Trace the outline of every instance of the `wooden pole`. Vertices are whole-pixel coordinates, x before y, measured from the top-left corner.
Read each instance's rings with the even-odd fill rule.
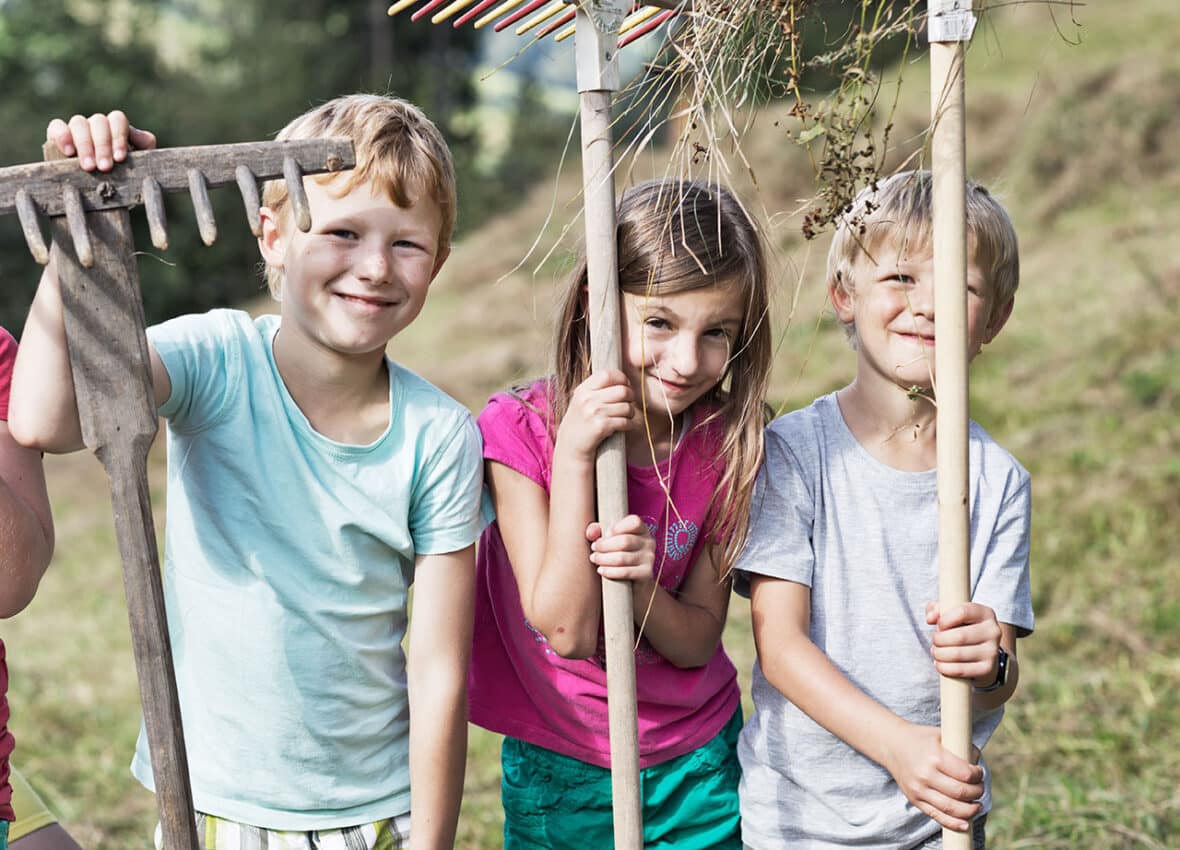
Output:
[[[592,370],[617,369],[621,366],[620,322],[611,115],[611,96],[620,87],[616,57],[618,28],[629,8],[630,0],[595,0],[578,6],[576,45],[580,101]],[[629,582],[603,580],[603,621],[606,646],[615,850],[641,850],[643,843],[639,780],[633,602]],[[625,434],[616,433],[601,444],[596,464],[598,520],[608,527],[627,513]],[[597,15],[590,15],[589,5],[596,6]]]
[[[942,612],[969,601],[968,430],[967,291],[966,286],[967,259],[964,103],[965,98],[964,55],[974,24],[970,0],[928,0],[931,65],[932,124],[931,166],[933,181],[933,231],[936,325],[935,367],[937,384],[937,476],[939,519],[939,605]],[[942,677],[940,684],[942,745],[957,756],[971,759],[971,693],[968,681]],[[971,850],[971,834],[942,829],[944,850]]]
[[[65,327],[83,439],[104,466],[110,481],[116,536],[123,562],[129,620],[164,844],[170,850],[198,850],[185,744],[168,631],[147,474],[147,455],[158,428],[129,214],[126,208],[87,213],[85,219],[92,255],[85,264],[76,249],[76,239],[64,215],[51,218],[52,252],[61,286]],[[56,146],[46,142],[46,158],[59,158]]]

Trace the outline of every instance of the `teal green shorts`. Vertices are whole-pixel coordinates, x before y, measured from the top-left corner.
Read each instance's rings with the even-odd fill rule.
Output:
[[[9,821],[4,820],[0,822],[0,850],[8,850]]]
[[[607,850],[614,845],[610,771],[513,738],[505,738],[502,747],[502,801],[505,814],[504,850]],[[640,771],[644,842],[646,850],[741,850],[738,787],[741,772],[735,749],[742,724],[740,707],[719,734],[695,751]]]

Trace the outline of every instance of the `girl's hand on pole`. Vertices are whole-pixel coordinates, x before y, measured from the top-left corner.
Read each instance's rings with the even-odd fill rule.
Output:
[[[586,536],[591,545],[590,561],[595,565],[600,576],[614,580],[625,580],[650,583],[654,581],[655,543],[647,526],[637,515],[631,514],[618,521],[607,533],[598,522],[592,522],[587,529]]]
[[[939,728],[907,723],[903,732],[892,739],[888,756],[883,763],[910,802],[942,826],[960,832],[967,832],[971,820],[981,809],[979,801],[984,791],[982,768],[958,757],[942,746]],[[973,757],[978,760],[979,750],[973,748]]]
[[[953,678],[970,680],[974,686],[986,687],[996,680],[997,672],[998,652],[1002,632],[993,609],[973,602],[957,606],[940,615],[937,603],[927,603],[926,614],[927,623],[936,627],[932,637],[931,651],[937,671],[941,675]]]
[[[575,389],[567,411],[558,429],[557,443],[563,450],[572,452],[578,459],[593,462],[600,443],[611,434],[632,429],[635,422],[635,408],[632,389],[624,373],[617,370],[607,370],[592,375]]]
[[[92,171],[96,169],[103,172],[111,170],[116,163],[124,161],[130,149],[146,150],[156,148],[156,138],[153,133],[131,126],[125,114],[118,109],[106,114],[96,113],[87,118],[77,113],[67,122],[59,118],[52,119],[46,130],[46,140],[53,143],[66,156],[77,156],[83,170]]]

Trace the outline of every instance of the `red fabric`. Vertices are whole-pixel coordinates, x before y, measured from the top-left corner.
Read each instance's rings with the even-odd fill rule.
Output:
[[[12,788],[9,784],[9,758],[13,750],[14,740],[7,728],[9,713],[7,701],[8,677],[3,639],[0,639],[0,820],[14,821],[14,815],[11,805]],[[0,420],[7,420],[11,375],[16,352],[16,343],[6,330],[0,327]]]
[[[4,328],[0,327],[0,420],[7,421],[8,417],[9,400],[11,379],[17,348],[16,342]]]

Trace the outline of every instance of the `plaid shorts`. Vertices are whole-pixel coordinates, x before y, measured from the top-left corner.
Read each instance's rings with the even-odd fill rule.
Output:
[[[197,846],[203,850],[404,850],[409,847],[410,815],[406,814],[390,819],[338,829],[303,831],[282,831],[247,825],[198,812],[196,816]],[[155,832],[155,848],[164,850],[161,827],[158,823]]]

